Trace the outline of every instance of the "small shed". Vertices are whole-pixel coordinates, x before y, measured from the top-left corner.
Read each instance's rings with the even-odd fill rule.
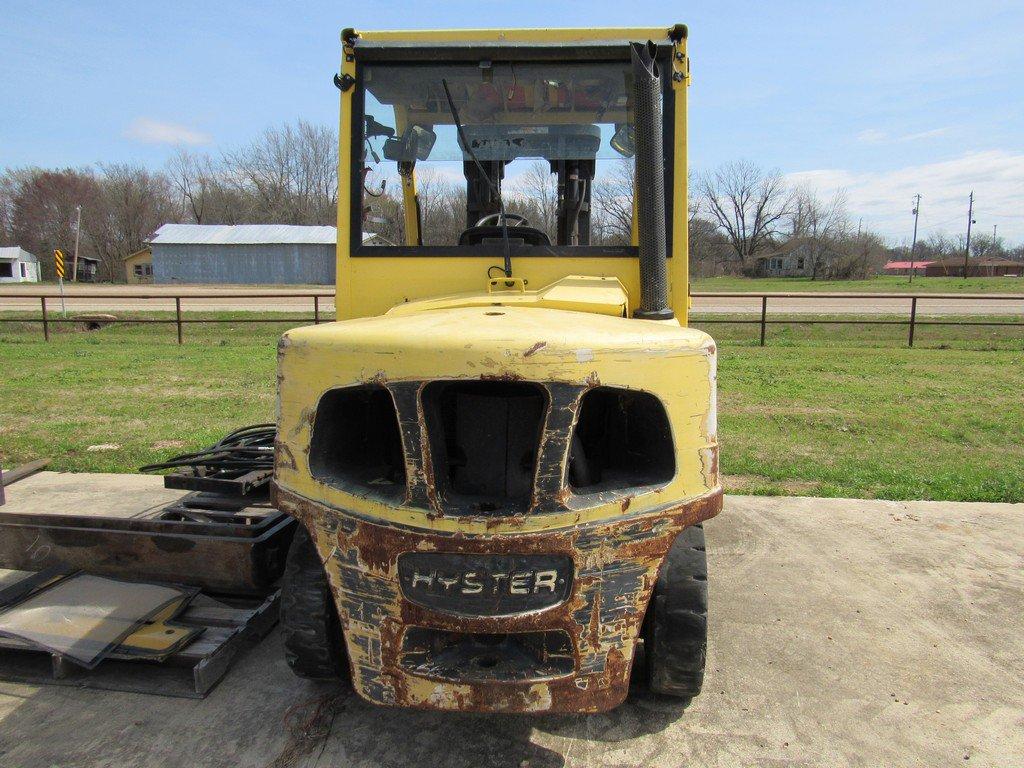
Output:
[[[100,260],[96,258],[84,256],[80,254],[78,258],[76,282],[97,282]],[[73,258],[65,253],[66,274],[65,279],[70,280],[73,274]]]
[[[258,284],[271,285],[294,284],[335,284],[337,230],[330,226],[165,224],[157,230],[151,241],[153,282],[160,284]]]
[[[0,283],[38,282],[40,278],[40,265],[36,256],[17,246],[10,247],[0,247]]]
[[[124,257],[125,279],[128,284],[145,284],[153,282],[153,267],[152,250],[149,246]]]

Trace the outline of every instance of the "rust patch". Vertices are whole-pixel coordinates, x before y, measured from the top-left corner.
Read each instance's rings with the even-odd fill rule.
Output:
[[[345,640],[354,671],[354,684],[359,694],[373,703],[437,710],[527,712],[601,712],[619,705],[627,695],[635,645],[657,573],[676,536],[687,526],[717,514],[721,507],[721,491],[648,515],[601,521],[583,526],[526,534],[492,533],[478,535],[441,533],[363,520],[274,487],[274,498],[280,508],[333,534],[316,539],[343,619]],[[570,593],[563,602],[547,608],[509,616],[485,616],[442,613],[414,603],[403,597],[397,574],[397,559],[401,553],[428,550],[441,553],[492,554],[562,554],[573,559],[575,576]],[[403,665],[403,638],[408,627],[487,635],[532,632],[563,631],[572,639],[572,673],[558,678],[495,681],[465,680],[457,682],[431,677],[428,671],[414,674]]]
[[[514,382],[523,380],[523,376],[517,373],[510,371],[502,371],[495,374],[482,374],[479,379],[486,381],[495,381]]]
[[[533,345],[527,350],[523,354],[524,357],[529,357],[537,352],[547,346],[547,342],[539,341]]]
[[[275,463],[277,468],[285,468],[293,470],[297,470],[297,464],[291,450],[286,443],[276,439],[274,443],[275,451]]]

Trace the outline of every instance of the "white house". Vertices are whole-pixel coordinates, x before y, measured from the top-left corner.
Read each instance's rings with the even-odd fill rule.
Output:
[[[31,282],[38,282],[40,278],[40,271],[37,257],[16,246],[11,247],[0,247],[0,283]]]

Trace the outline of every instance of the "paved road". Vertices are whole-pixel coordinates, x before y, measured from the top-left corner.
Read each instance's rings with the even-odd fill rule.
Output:
[[[310,297],[288,298],[264,296],[269,293],[323,291],[330,288],[302,286],[272,288],[237,286],[99,286],[78,285],[66,287],[67,305],[70,311],[174,310],[173,296],[184,291],[204,297],[184,299],[183,310],[240,310],[311,313],[313,302]],[[835,298],[807,294],[809,298],[774,298],[769,300],[769,313],[816,314],[907,314],[911,301],[906,298],[865,299],[861,298]],[[926,315],[969,315],[973,314],[1024,315],[1024,293],[1020,296],[972,301],[967,298],[919,300],[918,313]],[[694,311],[704,313],[760,313],[760,297],[695,297]],[[24,296],[40,290],[38,286],[22,284],[0,286],[0,310],[39,309],[39,299]],[[249,298],[226,298],[223,293],[242,292],[265,295]],[[321,308],[325,313],[334,312],[333,298],[321,299]],[[118,298],[89,298],[104,293],[116,293]],[[158,295],[166,298],[153,300],[141,299],[139,295]],[[59,306],[56,300],[49,300],[50,306]]]
[[[205,701],[196,701],[0,682],[0,764],[7,768],[42,768],[54,765],[159,767],[376,766],[403,768],[425,765],[526,768],[654,766],[1007,766],[1024,764],[1024,505],[915,503],[731,496],[721,517],[707,523],[712,630],[706,691],[687,708],[637,695],[612,713],[594,716],[468,716],[381,709],[331,688],[300,681],[286,669],[277,631],[239,663]],[[295,731],[322,696],[336,697],[337,712],[322,710],[325,737],[298,738]]]

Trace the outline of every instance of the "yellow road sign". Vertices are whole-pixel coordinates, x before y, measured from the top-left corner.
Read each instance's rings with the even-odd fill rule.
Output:
[[[65,277],[65,265],[63,252],[59,249],[55,249],[54,252],[56,272],[58,277],[62,279]]]

